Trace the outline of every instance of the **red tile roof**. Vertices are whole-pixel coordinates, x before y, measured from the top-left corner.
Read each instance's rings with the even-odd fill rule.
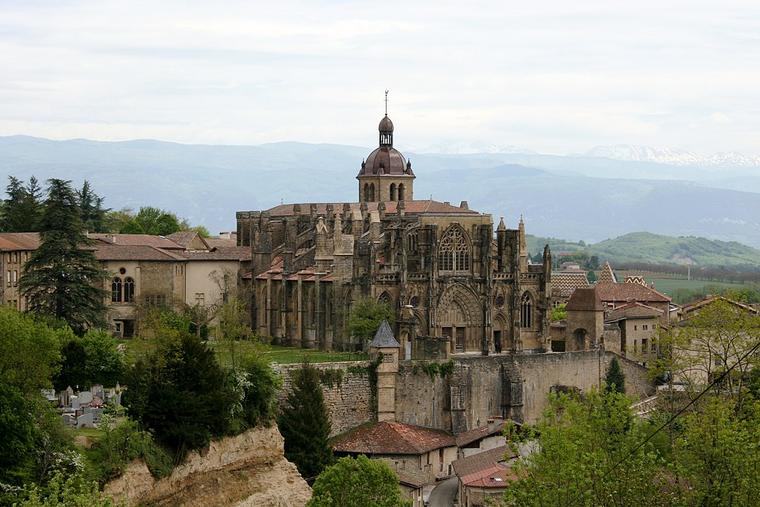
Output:
[[[406,424],[397,422],[385,421],[362,425],[334,438],[331,444],[335,452],[372,455],[419,455],[440,448],[456,446],[455,438],[445,431]]]
[[[556,271],[551,273],[551,277],[552,291],[554,295],[564,299],[570,297],[575,289],[580,288],[586,288],[590,285],[585,271],[581,270],[571,270],[567,271]]]
[[[182,250],[184,247],[163,236],[143,234],[120,234],[98,233],[91,233],[87,236],[102,243],[115,245],[136,246],[151,246],[156,248]]]
[[[577,288],[570,297],[566,306],[566,310],[571,311],[602,311],[604,308],[595,286],[592,288]]]
[[[458,214],[479,215],[477,211],[462,208],[446,203],[433,200],[406,200],[404,204],[405,213],[414,214]],[[282,204],[267,210],[270,215],[275,216],[290,216],[295,214],[294,208],[297,204]],[[311,204],[315,204],[317,209],[317,214],[326,214],[328,203],[300,203],[301,214],[309,214]],[[386,213],[396,213],[398,202],[394,201],[384,202],[386,209]],[[331,203],[335,213],[341,213],[345,203]],[[378,207],[379,202],[367,202],[367,207],[368,211],[376,211]],[[360,210],[360,203],[348,203],[352,211]]]
[[[491,424],[470,430],[456,435],[457,446],[461,447],[482,439],[492,435],[500,434],[504,428],[505,424],[505,421],[501,420]]]
[[[40,233],[32,232],[30,233],[0,233],[0,251],[31,250],[35,250],[39,247],[40,241]]]
[[[516,473],[505,463],[510,459],[516,457],[506,445],[488,450],[455,461],[451,464],[455,473],[465,486],[492,488],[504,488],[508,481],[517,479]]]
[[[670,302],[671,298],[651,288],[635,283],[621,283],[599,282],[594,286],[602,302],[624,302],[628,301],[651,302]]]
[[[117,260],[124,261],[182,261],[187,260],[178,252],[161,249],[146,245],[124,245],[102,244],[96,245],[95,251],[95,255],[98,260],[105,261]]]

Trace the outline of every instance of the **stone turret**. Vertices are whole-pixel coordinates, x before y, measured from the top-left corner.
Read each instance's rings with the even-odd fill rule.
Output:
[[[370,344],[370,357],[374,359],[378,357],[382,358],[377,368],[377,421],[395,421],[395,386],[399,363],[399,355],[400,345],[395,338],[388,322],[384,319]]]

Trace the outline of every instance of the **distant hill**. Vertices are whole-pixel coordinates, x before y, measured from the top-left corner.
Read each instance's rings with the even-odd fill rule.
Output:
[[[668,236],[699,236],[760,246],[760,193],[715,188],[711,181],[716,178],[733,178],[732,185],[748,190],[760,188],[750,183],[754,176],[746,171],[673,166],[644,161],[622,161],[603,158],[511,153],[494,153],[451,155],[411,153],[398,146],[411,161],[416,175],[415,196],[457,203],[466,199],[471,209],[493,214],[495,222],[503,215],[508,226],[515,228],[521,214],[525,216],[527,232],[537,235],[569,238],[597,242],[624,232],[645,230]],[[151,205],[169,209],[197,224],[204,224],[213,232],[235,229],[235,211],[265,209],[283,202],[336,202],[357,200],[356,173],[370,149],[362,147],[288,142],[251,146],[188,145],[148,140],[105,142],[85,140],[54,141],[24,136],[0,137],[0,187],[5,185],[7,176],[72,179],[78,186],[86,177],[106,200],[106,206],[116,208]]]
[[[562,252],[585,252],[589,255],[597,255],[601,262],[607,260],[614,264],[638,262],[657,264],[673,264],[703,266],[750,266],[760,267],[760,250],[735,242],[727,242],[691,236],[685,237],[674,237],[642,232],[635,232],[589,245],[579,242],[572,242],[551,238],[528,236],[529,251],[533,255],[542,251],[544,245],[548,243],[555,254]]]

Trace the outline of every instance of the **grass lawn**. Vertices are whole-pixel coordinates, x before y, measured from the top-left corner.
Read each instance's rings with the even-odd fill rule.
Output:
[[[306,359],[313,363],[343,361],[360,361],[369,359],[366,353],[321,351],[316,349],[307,349],[274,345],[267,345],[252,341],[240,341],[235,343],[235,354],[237,361],[256,354],[262,354],[269,358],[272,363],[286,364],[299,363]],[[130,363],[147,354],[155,347],[155,341],[138,338],[120,340],[125,346],[125,351],[127,358]],[[232,362],[232,352],[227,343],[209,341],[208,345],[214,350],[220,363],[224,366],[229,366]]]

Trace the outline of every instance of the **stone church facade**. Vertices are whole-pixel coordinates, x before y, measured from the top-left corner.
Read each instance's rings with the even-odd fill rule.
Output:
[[[465,200],[458,206],[432,200],[417,200],[414,196],[415,175],[410,162],[393,146],[394,125],[386,113],[379,125],[379,146],[361,163],[358,179],[358,202],[282,204],[265,211],[242,211],[237,213],[237,244],[251,249],[251,271],[243,278],[251,287],[253,328],[259,335],[271,337],[281,343],[323,349],[352,350],[366,346],[349,336],[346,328],[351,305],[363,297],[387,302],[396,312],[395,335],[401,344],[401,358],[470,353],[488,354],[548,350],[551,297],[551,254],[546,247],[542,264],[530,264],[522,218],[516,229],[508,229],[502,219],[494,231],[492,216],[469,209]]]

